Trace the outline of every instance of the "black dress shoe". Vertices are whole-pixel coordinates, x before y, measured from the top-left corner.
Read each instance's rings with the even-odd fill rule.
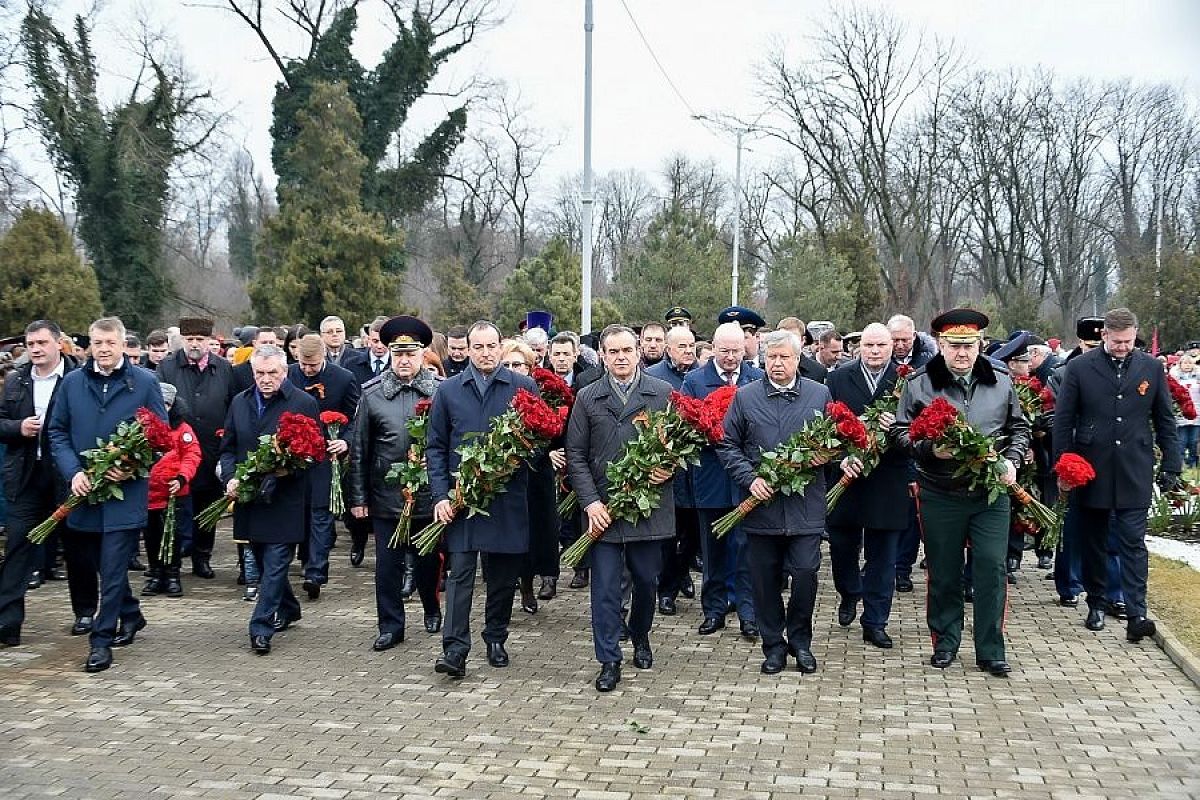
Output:
[[[129,571],[144,571],[147,569],[146,565],[142,563],[138,557],[134,556],[129,563],[127,569]]]
[[[352,544],[350,552],[350,562],[353,567],[360,567],[365,557],[365,543],[361,544]]]
[[[569,588],[574,589],[586,588],[589,584],[590,580],[589,569],[576,569],[569,584]]]
[[[1042,555],[1038,557],[1037,566],[1039,569],[1048,570],[1053,568],[1053,557],[1049,555]]]
[[[648,638],[634,643],[634,651],[633,664],[636,669],[650,669],[653,664],[653,653]]]
[[[141,596],[154,596],[163,593],[164,588],[162,578],[157,575],[151,575],[147,580],[141,592]]]
[[[164,579],[163,586],[163,592],[167,597],[176,598],[183,596],[183,588],[178,574],[169,575]]]
[[[795,651],[795,657],[797,662],[797,666],[800,672],[807,674],[815,673],[817,669],[817,662],[811,651],[804,649],[799,649]]]
[[[630,638],[630,631],[627,623],[624,617],[624,611],[622,620],[621,629],[619,636],[619,641],[628,641]]]
[[[536,597],[540,600],[545,601],[553,599],[556,595],[556,590],[557,578],[543,578]]]
[[[539,608],[537,598],[531,589],[529,592],[521,591],[521,610],[525,613],[532,614],[536,614]]]
[[[680,584],[680,592],[686,599],[693,599],[695,596],[695,585],[693,580],[689,574],[685,574]]]
[[[51,569],[45,569],[41,571],[43,580],[44,582],[66,580],[66,572],[56,567]]]
[[[786,653],[782,652],[774,652],[766,656],[761,666],[760,671],[764,674],[776,674],[782,672],[785,667],[787,662]]]
[[[698,629],[699,635],[710,635],[725,627],[725,621],[724,617],[705,617]]]
[[[271,649],[270,637],[260,635],[250,637],[251,647],[254,652],[259,655],[265,655],[269,653]]]
[[[143,615],[131,627],[122,622],[111,643],[111,647],[122,647],[130,645],[134,642],[137,633],[145,628],[148,623]]]
[[[111,666],[113,659],[111,649],[107,647],[95,647],[90,650],[89,655],[85,663],[85,671],[89,673],[94,673],[106,670]]]
[[[43,583],[41,572],[36,570],[31,573],[27,583],[27,588],[31,590],[39,588]]]
[[[208,556],[193,556],[192,563],[192,570],[193,574],[202,579],[213,579],[215,574],[211,567]]]
[[[740,632],[743,637],[752,640],[758,639],[759,634],[759,629],[755,621],[740,621]]]
[[[424,617],[424,628],[427,633],[432,634],[439,632],[442,628],[443,618],[439,612],[435,614],[426,614]]]
[[[435,672],[447,675],[452,678],[463,678],[465,675],[465,658],[461,656],[450,654],[444,654],[437,659],[435,666]]]
[[[909,576],[898,576],[896,579],[896,591],[902,593],[909,593],[914,591],[914,584]]]
[[[83,615],[77,617],[69,633],[74,636],[87,634],[92,631],[93,623],[93,615]]]
[[[1068,597],[1059,597],[1058,602],[1059,605],[1065,607],[1074,608],[1078,606],[1078,596],[1070,596]]]
[[[1006,580],[1009,585],[1016,585],[1017,582],[1015,572],[1006,572]]]
[[[931,666],[941,669],[949,667],[954,661],[956,657],[954,653],[947,651],[935,651],[930,661]]]
[[[1119,601],[1109,602],[1105,604],[1105,613],[1110,616],[1122,621],[1127,621],[1129,618],[1126,603]]]
[[[415,575],[416,567],[415,556],[413,552],[407,551],[404,558],[404,572],[400,592],[401,601],[406,601],[416,592]]]
[[[668,616],[673,616],[677,614],[677,607],[675,599],[668,596],[663,596],[658,599],[658,610],[661,615]]]
[[[316,600],[320,597],[321,591],[321,585],[315,581],[306,579],[303,583],[302,587],[310,601]]]
[[[1145,617],[1138,616],[1129,618],[1127,625],[1127,641],[1134,643],[1140,642],[1142,638],[1151,637],[1155,634],[1157,629],[1155,622]]]
[[[504,668],[509,666],[509,657],[503,644],[499,642],[495,642],[487,644],[487,661],[492,667],[499,668]]]
[[[15,629],[8,628],[0,629],[0,645],[8,647],[20,646],[20,631]]]
[[[979,669],[997,677],[1006,677],[1012,672],[1011,668],[1007,661],[1003,660],[978,660],[977,665]]]
[[[1103,630],[1105,626],[1105,613],[1102,607],[1094,606],[1089,608],[1085,623],[1085,627],[1090,630],[1095,631]]]
[[[883,649],[891,649],[894,645],[893,641],[883,628],[863,628],[863,640],[866,642]]]
[[[374,651],[378,652],[386,650],[396,646],[404,641],[404,631],[396,633],[390,632],[380,634],[373,643],[372,647]]]
[[[277,632],[287,630],[293,623],[297,622],[302,618],[300,614],[293,616],[289,616],[281,615],[277,613],[272,623],[273,629]]]
[[[839,602],[838,613],[838,622],[840,626],[847,627],[854,621],[857,616],[857,599],[853,598],[844,598]]]
[[[620,662],[607,662],[602,664],[600,672],[595,682],[595,688],[600,692],[610,692],[614,690],[621,679]]]

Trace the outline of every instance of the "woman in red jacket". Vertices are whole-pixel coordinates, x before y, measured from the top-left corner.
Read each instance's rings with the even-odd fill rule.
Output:
[[[168,382],[160,385],[168,412],[168,421],[174,434],[172,449],[161,457],[151,468],[149,478],[149,514],[145,538],[149,566],[147,583],[141,592],[143,596],[165,594],[169,597],[180,597],[183,593],[180,577],[180,555],[178,534],[173,538],[170,557],[167,563],[163,563],[160,553],[168,500],[171,495],[176,496],[176,518],[181,521],[191,517],[189,486],[201,462],[202,454],[197,438],[189,424],[183,421],[180,411],[176,404],[177,388]]]

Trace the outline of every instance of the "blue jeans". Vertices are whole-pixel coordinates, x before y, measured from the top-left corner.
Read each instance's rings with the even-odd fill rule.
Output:
[[[260,565],[253,546],[249,544],[242,546],[243,570],[247,586],[259,585],[261,574]]]
[[[276,614],[284,618],[299,619],[301,608],[288,580],[288,569],[294,557],[295,545],[279,543],[256,543],[246,548],[248,553],[252,550],[261,567],[258,598],[249,625],[249,635],[270,637],[275,633],[273,625]]]
[[[1200,446],[1200,425],[1178,425],[1178,431],[1180,440],[1182,456],[1186,467],[1195,467],[1200,461],[1200,455],[1198,455],[1198,446]]]
[[[732,595],[741,622],[755,622],[752,588],[745,546],[745,535],[739,526],[719,540],[712,531],[712,526],[717,519],[732,509],[697,509],[699,521],[703,562],[703,574],[701,595],[704,618],[714,617],[724,619]]]
[[[92,647],[110,647],[119,622],[131,626],[137,623],[141,615],[139,603],[131,588],[128,578],[129,562],[137,551],[141,530],[134,529],[83,534],[100,537],[100,605],[94,617],[90,641]]]
[[[329,555],[333,545],[334,535],[334,517],[328,508],[312,507],[310,517],[310,528],[307,560],[304,565],[304,579],[322,585],[328,583],[329,567]]]

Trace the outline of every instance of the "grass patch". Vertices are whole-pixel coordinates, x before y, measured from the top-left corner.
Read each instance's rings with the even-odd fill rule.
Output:
[[[1168,625],[1171,632],[1195,654],[1200,654],[1200,573],[1181,562],[1150,554],[1149,573],[1149,594],[1156,616]]]

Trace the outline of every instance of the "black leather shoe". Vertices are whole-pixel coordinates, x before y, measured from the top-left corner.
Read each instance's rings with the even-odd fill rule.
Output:
[[[93,623],[93,616],[89,615],[85,615],[77,617],[69,633],[74,636],[87,634],[92,631]]]
[[[1042,555],[1038,557],[1037,566],[1039,569],[1048,570],[1053,568],[1053,557],[1049,555]]]
[[[725,627],[725,621],[724,617],[706,617],[698,629],[699,635],[710,635]]]
[[[432,634],[439,632],[442,628],[443,620],[441,613],[435,614],[428,614],[424,616],[424,628],[427,633]]]
[[[863,628],[863,640],[866,642],[883,649],[891,649],[894,645],[893,641],[883,628]]]
[[[111,649],[107,647],[95,647],[90,650],[89,655],[85,663],[85,671],[89,673],[94,673],[106,670],[111,666],[113,659]]]
[[[553,599],[556,595],[557,578],[543,578],[536,597],[540,600],[545,601]]]
[[[27,589],[31,590],[39,588],[43,583],[41,572],[36,570],[31,573],[27,583]]]
[[[361,544],[352,544],[350,552],[350,562],[353,567],[360,567],[364,560],[365,556],[365,543]]]
[[[622,618],[621,631],[619,637],[619,641],[628,641],[630,638],[630,631],[627,622],[624,617],[626,612],[622,611]]]
[[[578,589],[588,587],[590,580],[589,569],[576,569],[572,578],[569,584],[569,588],[574,589]]]
[[[600,672],[595,682],[595,688],[600,692],[610,692],[614,690],[621,679],[620,662],[608,662],[602,664]]]
[[[178,574],[168,574],[163,583],[163,592],[167,597],[176,598],[183,596],[183,588]]]
[[[1009,585],[1016,585],[1017,581],[1016,578],[1016,574],[1013,572],[1006,572],[1006,580]]]
[[[215,574],[211,567],[208,556],[193,556],[192,563],[192,570],[193,574],[202,579],[213,579]]]
[[[137,633],[145,628],[148,623],[143,615],[131,628],[122,622],[110,645],[113,647],[123,647],[132,644],[135,640]]]
[[[377,637],[372,646],[373,650],[377,652],[384,651],[396,646],[404,641],[404,631],[396,633],[390,632],[381,634]]]
[[[522,589],[521,596],[521,609],[524,613],[535,614],[539,611],[538,601],[531,588],[527,593]]]
[[[1145,617],[1130,617],[1127,624],[1127,641],[1134,643],[1140,642],[1142,638],[1151,637],[1155,634],[1157,629],[1155,622]]]
[[[152,596],[162,594],[164,589],[163,583],[161,577],[157,575],[151,575],[147,580],[141,592],[141,596]]]
[[[141,562],[139,558],[135,555],[128,564],[127,571],[144,571],[147,569],[146,565]]]
[[[804,649],[799,649],[794,653],[799,671],[805,674],[810,674],[816,672],[817,668],[817,662],[811,651]]]
[[[1077,607],[1079,601],[1077,596],[1070,596],[1068,597],[1059,597],[1058,601],[1058,605],[1065,607],[1073,608]]]
[[[909,576],[898,576],[896,579],[896,591],[900,593],[909,593],[914,591],[914,584]]]
[[[404,572],[400,592],[401,601],[406,601],[413,595],[416,590],[415,577],[415,571],[416,567],[415,556],[412,552],[406,552],[404,560]]]
[[[954,653],[947,651],[935,651],[930,661],[931,666],[941,669],[949,667],[954,661],[956,657]]]
[[[503,644],[499,642],[487,644],[487,661],[492,667],[499,668],[504,668],[509,666],[509,657]]]
[[[1105,604],[1105,611],[1106,615],[1114,617],[1119,620],[1123,621],[1127,621],[1129,617],[1126,604],[1118,601],[1116,602],[1109,602]]]
[[[0,645],[8,647],[20,646],[20,631],[15,629],[8,628],[0,629]]]
[[[768,655],[762,663],[760,670],[763,674],[776,674],[782,672],[787,663],[786,654],[782,652],[775,652]]]
[[[675,599],[668,596],[663,596],[658,599],[658,612],[664,616],[673,616],[677,614],[677,607]]]
[[[465,657],[449,654],[444,654],[437,659],[435,666],[435,672],[447,675],[452,678],[463,678],[465,675]]]
[[[277,613],[272,623],[272,626],[276,632],[287,630],[294,623],[299,621],[302,617],[298,614],[295,616],[285,616]]]
[[[1085,622],[1085,627],[1090,630],[1095,631],[1103,630],[1105,626],[1105,615],[1104,610],[1100,607],[1090,607]]]
[[[66,576],[65,572],[56,566],[54,569],[45,569],[41,571],[43,580],[44,582],[65,580]]]
[[[838,613],[838,624],[843,627],[847,627],[857,618],[857,599],[851,598],[844,598],[839,602]]]
[[[251,647],[254,652],[259,655],[265,655],[269,653],[271,649],[270,637],[260,635],[250,637]]]
[[[997,677],[1006,677],[1012,672],[1011,668],[1007,661],[1003,660],[978,660],[977,665],[979,669]]]
[[[633,664],[636,669],[650,669],[653,664],[653,653],[648,638],[634,643],[634,651]]]
[[[309,600],[311,601],[319,599],[321,592],[321,585],[315,581],[306,579],[302,585],[303,590],[305,591]]]
[[[680,592],[686,599],[693,599],[695,596],[695,584],[689,573],[685,575],[680,584]]]
[[[743,637],[752,640],[758,639],[759,634],[759,630],[755,621],[740,621],[740,632]]]

